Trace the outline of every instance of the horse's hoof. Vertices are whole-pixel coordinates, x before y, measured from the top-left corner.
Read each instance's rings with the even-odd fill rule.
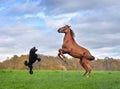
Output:
[[[68,63],[65,59],[64,62],[67,66],[68,64]]]
[[[86,76],[88,78],[91,76]]]

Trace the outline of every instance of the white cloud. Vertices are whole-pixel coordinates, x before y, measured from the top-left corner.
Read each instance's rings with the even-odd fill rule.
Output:
[[[120,5],[120,1],[118,0],[113,1],[111,0],[102,0],[98,1],[94,0],[90,1],[86,0],[76,0],[72,1],[66,0],[65,1],[59,0],[51,0],[47,1],[43,0],[41,1],[41,5],[45,8],[47,9],[43,10],[48,14],[55,14],[68,13],[72,13],[85,10],[96,10],[106,8],[108,8],[112,6],[118,6]]]
[[[57,29],[62,26],[68,24],[69,26],[71,18],[75,17],[78,13],[68,13],[70,14],[65,14],[54,16],[48,17],[48,15],[45,19],[46,25],[48,26],[52,29]]]
[[[4,5],[3,7],[0,7],[0,11],[4,10],[5,9]]]
[[[48,27],[50,27],[52,29],[59,29],[57,28],[66,24],[70,22],[69,21],[66,17],[66,19],[64,18],[57,20],[55,20],[50,18],[46,18],[45,21]]]
[[[45,19],[46,17],[44,13],[42,12],[38,12],[40,13],[37,13],[36,17],[37,15],[37,17]]]
[[[22,17],[20,18],[26,18],[24,19],[31,18],[40,18],[45,19],[46,17],[44,13],[43,12],[39,12],[35,14],[26,14]]]
[[[26,1],[26,2],[14,4],[14,7],[12,11],[13,12],[17,13],[16,12],[18,13],[19,12],[24,12],[25,14],[25,12],[29,13],[34,12],[38,10],[37,8],[38,8],[40,2],[39,1],[33,2],[35,1]]]
[[[30,48],[33,48],[31,47],[36,46],[38,49],[38,53],[48,55],[55,55],[56,57],[58,50],[57,52],[59,44],[58,39],[57,39],[59,35],[55,33],[57,33],[58,32],[53,30],[46,32],[48,31],[40,28],[39,29],[35,27],[28,25],[20,23],[21,24],[16,24],[13,28],[11,27],[3,28],[1,29],[5,29],[4,32],[4,34],[2,34],[4,38],[2,38],[0,39],[1,43],[0,46],[1,44],[0,50],[1,58],[7,58],[5,57],[13,55],[18,54],[16,55],[24,54],[28,54]],[[0,60],[4,60],[2,59],[0,59]],[[58,43],[55,43],[56,42]]]
[[[9,44],[9,43],[13,42],[13,39],[9,37],[2,37],[4,38],[0,38],[0,44],[5,43],[5,44]]]
[[[104,48],[95,49],[93,50],[93,54],[96,55],[97,58],[103,58],[108,57],[119,58],[119,54],[118,51],[120,50],[120,46],[114,46],[116,47],[112,46],[114,47],[102,47]]]

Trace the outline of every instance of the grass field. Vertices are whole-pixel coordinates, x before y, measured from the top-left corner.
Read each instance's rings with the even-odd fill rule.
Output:
[[[26,70],[0,70],[0,89],[120,89],[120,72],[118,71],[94,71],[92,72],[92,76],[88,78],[87,77],[83,77],[82,75],[84,71],[51,71],[39,70],[35,70],[33,75],[28,74],[28,71]]]

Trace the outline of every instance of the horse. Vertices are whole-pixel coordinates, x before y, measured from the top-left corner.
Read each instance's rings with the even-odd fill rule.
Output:
[[[64,33],[65,35],[63,41],[62,48],[58,50],[59,53],[58,54],[59,58],[66,62],[64,54],[68,54],[75,58],[79,58],[80,59],[79,62],[84,69],[85,69],[85,73],[82,75],[85,76],[89,77],[92,70],[91,66],[90,65],[90,61],[94,60],[95,58],[96,57],[92,56],[90,52],[85,48],[77,44],[74,38],[74,33],[72,29],[71,30],[70,26],[66,25],[58,29],[58,33]]]

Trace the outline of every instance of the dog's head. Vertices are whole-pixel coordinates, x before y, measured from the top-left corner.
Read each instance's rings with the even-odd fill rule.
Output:
[[[30,53],[35,53],[38,49],[35,48],[37,47],[34,47],[30,49]]]

